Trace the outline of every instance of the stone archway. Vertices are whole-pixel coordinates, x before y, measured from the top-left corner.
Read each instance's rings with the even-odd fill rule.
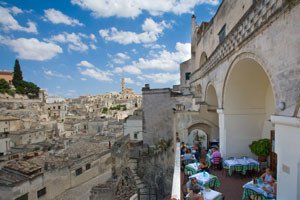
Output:
[[[270,132],[273,128],[270,117],[275,111],[275,103],[274,96],[270,80],[263,68],[258,62],[251,58],[244,58],[234,63],[231,67],[225,82],[223,100],[223,105],[224,109],[222,114],[218,116],[222,116],[221,138],[221,152],[227,156],[254,156],[249,149],[249,144],[254,140],[270,137]]]
[[[209,105],[207,106],[214,108],[215,110],[218,106],[218,101],[217,94],[215,88],[212,84],[209,84],[206,90],[206,97],[205,102]]]
[[[193,144],[194,141],[198,141],[200,142],[200,146],[203,148],[207,149],[209,144],[208,141],[208,134],[204,131],[201,129],[194,129],[190,131],[189,131],[187,139],[187,144]]]

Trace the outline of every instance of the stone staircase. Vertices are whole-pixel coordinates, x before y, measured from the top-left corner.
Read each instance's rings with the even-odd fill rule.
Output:
[[[130,158],[128,162],[128,166],[131,170],[134,176],[135,181],[138,189],[142,189],[146,188],[145,184],[143,182],[137,174],[137,164],[138,166],[137,162],[138,163],[137,159],[131,158]]]
[[[146,184],[140,178],[137,174],[138,160],[134,158],[130,158],[128,162],[128,166],[131,170],[133,174],[136,184],[138,191],[138,193],[143,194],[145,195],[140,195],[138,194],[133,197],[132,200],[153,200],[157,199],[150,196],[144,194],[148,194],[149,190]]]

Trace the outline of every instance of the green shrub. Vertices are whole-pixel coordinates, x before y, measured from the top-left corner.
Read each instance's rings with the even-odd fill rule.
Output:
[[[271,142],[270,139],[259,139],[261,140],[254,141],[249,145],[251,152],[258,156],[268,156],[270,153],[271,146]]]

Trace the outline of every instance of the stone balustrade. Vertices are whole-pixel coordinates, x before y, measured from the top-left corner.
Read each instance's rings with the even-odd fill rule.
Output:
[[[210,56],[206,62],[199,68],[192,73],[190,81],[193,83],[204,76],[217,66],[217,64],[244,42],[254,33],[260,29],[267,22],[278,12],[283,8],[285,1],[281,0],[256,0],[253,4],[245,14],[239,21],[226,37],[224,41],[220,43]],[[198,44],[202,37],[199,37],[197,42]]]

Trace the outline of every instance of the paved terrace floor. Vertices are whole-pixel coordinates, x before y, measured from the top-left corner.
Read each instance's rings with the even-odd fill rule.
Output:
[[[223,170],[218,170],[220,169],[212,170],[211,168],[211,174],[212,174],[216,175],[219,179],[221,184],[220,186],[221,187],[215,190],[218,191],[222,193],[224,195],[225,199],[226,200],[241,200],[242,198],[243,189],[242,186],[246,183],[253,179],[252,178],[250,175],[242,176],[238,174],[235,174],[231,176],[227,175]],[[182,171],[181,176],[182,183],[182,187],[185,187],[184,178],[184,174]]]

